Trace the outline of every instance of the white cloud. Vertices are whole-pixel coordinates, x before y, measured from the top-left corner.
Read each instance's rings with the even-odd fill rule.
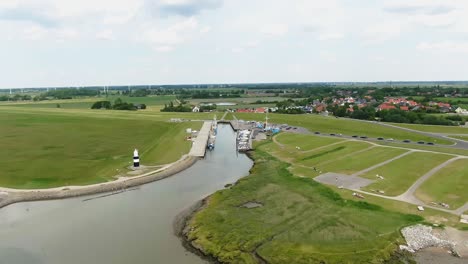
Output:
[[[374,24],[367,27],[362,34],[365,39],[367,43],[376,43],[381,42],[400,36],[403,26],[402,27],[403,21],[388,21],[380,23]]]
[[[113,40],[115,38],[112,30],[104,30],[96,33],[96,38],[102,40]]]
[[[246,50],[244,48],[240,47],[235,47],[237,48],[233,48],[230,50],[234,53],[242,53]]]
[[[436,42],[422,42],[418,44],[417,49],[421,51],[431,52],[446,53],[468,53],[468,42],[456,42],[450,41],[446,40],[448,41]]]
[[[48,31],[45,29],[39,26],[34,25],[29,27],[28,27],[23,30],[24,36],[26,39],[31,40],[37,40],[42,38],[47,35]]]
[[[328,62],[336,62],[337,60],[337,55],[334,53],[330,51],[320,51],[319,56],[324,60]]]
[[[172,46],[158,46],[154,48],[156,49],[155,50],[159,52],[169,52],[174,50],[174,47]]]
[[[340,33],[332,32],[328,32],[330,33],[323,33],[319,35],[318,39],[321,40],[336,40],[343,39],[345,37],[344,34]]]
[[[152,27],[144,32],[144,40],[145,40],[158,45],[159,46],[171,46],[175,45],[180,44],[186,41],[197,31],[198,27],[198,21],[194,17],[190,17],[192,18],[185,19],[170,26],[166,28],[154,28],[150,25]]]
[[[211,27],[210,26],[206,26],[200,29],[200,33],[207,33],[211,31]]]
[[[288,26],[284,24],[269,24],[265,25],[260,28],[260,32],[264,34],[277,37],[285,35],[288,31]]]

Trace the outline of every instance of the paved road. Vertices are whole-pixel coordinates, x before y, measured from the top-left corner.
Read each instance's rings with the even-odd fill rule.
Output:
[[[453,138],[449,138],[446,134],[441,133],[425,132],[412,129],[408,128],[401,127],[394,125],[386,123],[379,122],[375,122],[375,123],[380,125],[394,128],[403,130],[428,136],[441,139],[453,141],[455,142],[455,145],[450,145],[446,147],[450,147],[464,149],[468,149],[468,142],[466,141]]]
[[[409,151],[404,153],[400,155],[375,165],[361,171],[357,172],[351,175],[354,176],[358,176],[368,172],[374,169],[387,164],[393,161],[401,158],[409,154],[415,152],[411,150]]]
[[[221,119],[222,120],[224,120],[227,114],[228,114],[228,110],[227,112],[226,110]]]

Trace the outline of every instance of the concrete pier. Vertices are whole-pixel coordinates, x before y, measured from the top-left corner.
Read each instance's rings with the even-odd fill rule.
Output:
[[[197,137],[194,142],[193,141],[192,147],[189,153],[189,156],[196,157],[204,157],[205,155],[207,143],[209,138],[212,121],[205,121],[202,127],[199,132]]]

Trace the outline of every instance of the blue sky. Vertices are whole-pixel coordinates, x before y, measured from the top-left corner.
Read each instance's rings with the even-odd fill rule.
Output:
[[[355,0],[151,0],[0,0],[0,60],[0,88],[64,86],[152,84],[275,82],[356,81],[437,80],[468,80],[468,0],[391,0],[387,1]]]

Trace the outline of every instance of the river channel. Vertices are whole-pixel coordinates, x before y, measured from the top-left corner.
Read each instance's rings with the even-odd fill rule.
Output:
[[[235,132],[228,125],[219,125],[215,151],[207,153],[205,159],[199,161],[188,169],[171,177],[139,187],[139,189],[105,197],[89,200],[90,196],[61,200],[18,203],[0,209],[0,263],[17,264],[76,264],[88,263],[113,264],[144,263],[206,263],[202,259],[186,250],[179,239],[174,235],[173,221],[179,213],[203,198],[246,175],[253,164],[251,160],[243,154],[237,154],[235,148]],[[94,196],[99,198],[103,194]]]

